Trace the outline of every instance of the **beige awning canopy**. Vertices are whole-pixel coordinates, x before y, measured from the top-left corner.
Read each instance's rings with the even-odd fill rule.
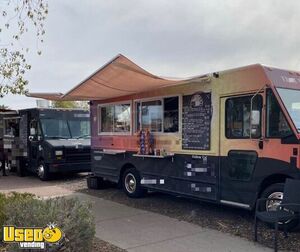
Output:
[[[62,96],[63,98],[63,93],[26,93],[26,96],[31,97],[39,98],[43,99],[56,101],[57,100],[61,100]]]
[[[182,83],[193,80],[195,78],[185,80],[161,78],[146,71],[124,56],[120,54],[99,69],[75,87],[65,94],[57,93],[28,93],[27,96],[52,100],[103,100],[117,97],[126,96],[132,94],[139,93],[163,87]]]

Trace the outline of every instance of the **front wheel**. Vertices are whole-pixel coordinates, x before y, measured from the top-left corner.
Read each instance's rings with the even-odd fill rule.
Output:
[[[278,183],[271,185],[264,190],[261,195],[261,198],[265,198],[270,200],[266,202],[266,204],[262,206],[260,210],[263,211],[276,211],[277,208],[280,204],[283,198],[284,187],[284,183]],[[286,225],[286,230],[290,230],[294,228],[298,225],[298,220],[294,219],[296,220],[289,220],[285,223],[279,222],[279,228],[282,229],[284,228],[284,225]]]
[[[39,178],[43,181],[46,181],[50,179],[50,176],[48,164],[47,166],[44,162],[45,161],[40,161],[40,162],[37,168],[37,174]]]
[[[123,189],[127,196],[131,197],[132,198],[139,198],[145,195],[146,190],[141,186],[141,179],[138,171],[134,168],[130,168],[125,171],[123,175],[122,182]]]

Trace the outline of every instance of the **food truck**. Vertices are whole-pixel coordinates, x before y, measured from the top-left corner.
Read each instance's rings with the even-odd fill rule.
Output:
[[[3,137],[3,147],[4,165],[10,170],[16,170],[18,175],[22,176],[27,172],[36,173],[41,180],[48,180],[52,173],[81,172],[90,171],[90,125],[89,112],[84,110],[37,108],[26,109],[8,113],[3,113],[2,122],[4,132]]]
[[[45,94],[30,94],[35,97],[63,100],[90,100],[92,164],[92,176],[87,179],[90,188],[99,188],[108,181],[121,184],[125,193],[130,197],[141,197],[148,189],[252,210],[258,197],[272,198],[264,208],[272,211],[283,195],[283,184],[287,178],[300,179],[300,72],[279,69],[256,64],[194,77],[186,79],[161,78],[146,71],[122,55],[118,55],[66,94],[49,95]]]

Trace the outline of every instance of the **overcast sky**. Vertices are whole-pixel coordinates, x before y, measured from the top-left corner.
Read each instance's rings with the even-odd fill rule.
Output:
[[[294,70],[300,70],[300,35],[299,31],[300,17],[300,1],[256,0],[155,0],[49,0],[49,14],[46,21],[46,34],[41,57],[35,53],[30,55],[28,59],[33,68],[28,76],[29,82],[28,89],[32,92],[66,92],[120,52],[153,74],[164,76],[185,77],[256,63],[262,63]],[[36,106],[34,99],[10,95],[0,100],[0,104],[8,105],[12,108],[23,108]],[[33,33],[31,37],[24,42],[31,47],[37,46]]]

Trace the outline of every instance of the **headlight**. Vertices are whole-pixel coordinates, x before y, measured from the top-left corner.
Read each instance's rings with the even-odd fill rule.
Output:
[[[57,150],[56,152],[55,150],[55,155],[58,156],[62,156],[63,155],[63,151],[61,150]]]

